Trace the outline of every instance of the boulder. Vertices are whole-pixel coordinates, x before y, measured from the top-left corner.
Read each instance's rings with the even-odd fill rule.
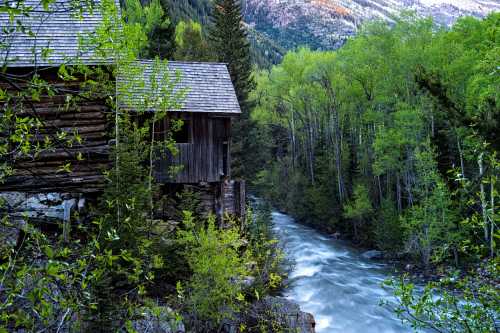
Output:
[[[382,259],[384,255],[382,251],[375,250],[372,250],[364,252],[361,256],[366,259]]]
[[[241,283],[244,288],[248,288],[252,287],[252,286],[255,282],[255,277],[251,276],[247,276],[242,279]]]
[[[243,324],[247,327],[259,327],[264,328],[271,332],[278,330],[283,332],[310,333],[315,333],[315,321],[312,314],[300,311],[300,306],[282,297],[276,297],[268,296],[260,300],[255,302],[249,306],[249,308],[232,321],[224,326],[224,333],[237,333],[241,324]]]

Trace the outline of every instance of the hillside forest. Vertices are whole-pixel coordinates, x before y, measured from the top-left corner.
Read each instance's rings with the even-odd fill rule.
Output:
[[[96,33],[84,41],[117,62],[118,67],[61,66],[56,74],[61,83],[83,82],[79,95],[52,84],[42,75],[11,76],[3,63],[0,89],[1,121],[0,154],[0,181],[12,175],[15,160],[32,158],[49,149],[77,149],[82,144],[78,134],[54,127],[53,132],[41,132],[36,103],[60,93],[68,109],[85,100],[106,101],[113,126],[112,167],[104,173],[106,183],[102,199],[94,203],[86,220],[72,227],[70,239],[67,226],[41,225],[27,218],[16,241],[0,243],[0,332],[145,332],[151,323],[159,333],[162,323],[183,332],[291,332],[287,322],[266,302],[286,287],[289,265],[272,232],[271,210],[279,210],[320,231],[348,241],[362,249],[377,249],[398,268],[397,277],[384,283],[398,300],[392,311],[412,328],[441,332],[493,333],[499,330],[500,296],[498,292],[500,265],[498,254],[500,211],[500,13],[493,13],[484,19],[464,17],[451,27],[443,27],[408,11],[391,24],[377,20],[366,24],[338,50],[318,51],[304,47],[286,52],[248,31],[242,23],[241,4],[235,0],[194,1],[124,0],[120,11],[112,0],[101,0],[98,5],[88,0],[71,9],[101,11],[106,19]],[[175,154],[175,132],[182,128],[182,122],[173,125],[164,141],[156,141],[152,128],[169,115],[169,110],[183,103],[184,94],[174,89],[180,78],[160,75],[169,61],[214,61],[227,63],[243,115],[232,123],[232,176],[246,179],[249,192],[265,203],[250,203],[245,219],[231,219],[222,227],[214,217],[202,214],[198,194],[188,190],[159,197],[152,170],[154,152],[161,147]],[[153,59],[155,84],[139,113],[142,117],[153,106],[159,111],[142,122],[119,106],[112,78],[122,73],[143,77],[136,59]],[[30,16],[31,7],[0,5],[1,13]],[[12,228],[15,223],[2,209],[2,228]],[[167,204],[170,220],[159,220],[156,213]],[[130,99],[135,96],[123,86],[118,94]],[[31,29],[20,24],[6,35]],[[44,0],[39,2],[48,9],[54,1]],[[70,172],[73,165],[67,164],[59,172]],[[76,150],[75,159],[83,158]]]

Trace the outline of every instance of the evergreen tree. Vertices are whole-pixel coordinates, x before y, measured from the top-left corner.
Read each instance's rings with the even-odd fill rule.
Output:
[[[132,0],[125,0],[125,9],[127,22],[130,24],[136,24],[140,25],[146,34],[149,42],[141,52],[140,56],[151,59],[157,56],[161,59],[172,59],[175,51],[175,26],[167,14],[166,10],[159,0],[146,1]]]
[[[147,55],[149,58],[153,58],[157,56],[161,59],[165,59],[169,60],[172,59],[175,52],[176,47],[175,42],[175,26],[165,13],[162,19],[162,23],[154,27],[148,36],[148,40],[149,44],[147,50]]]
[[[208,61],[213,60],[211,54],[208,44],[203,36],[202,27],[199,23],[191,20],[187,22],[181,20],[177,25],[175,31],[175,37],[176,49],[174,55],[174,60],[191,61]]]
[[[253,126],[250,115],[251,104],[249,98],[249,94],[254,87],[254,80],[252,74],[252,67],[250,53],[250,45],[247,38],[247,34],[242,24],[241,6],[238,0],[215,0],[212,13],[212,25],[209,31],[209,41],[217,60],[228,64],[229,71],[231,76],[242,111],[242,115],[233,125],[233,141],[231,147],[233,159],[233,173],[234,177],[248,176],[245,172],[245,166],[252,161],[252,157],[246,154],[254,150],[248,149],[251,145],[248,134]]]

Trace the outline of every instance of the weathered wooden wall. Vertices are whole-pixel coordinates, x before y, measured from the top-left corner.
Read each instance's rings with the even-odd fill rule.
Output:
[[[156,177],[159,182],[164,183],[189,183],[212,182],[220,182],[224,178],[230,176],[229,136],[230,134],[230,118],[212,117],[206,114],[196,113],[184,114],[191,123],[192,129],[192,137],[190,143],[177,143],[178,153],[174,156],[168,152],[166,158],[160,159],[156,164]],[[172,165],[181,165],[183,170],[172,176],[169,171]]]
[[[50,138],[53,143],[52,148],[43,150],[35,156],[29,156],[18,154],[9,157],[10,163],[14,168],[14,174],[6,179],[4,183],[0,185],[0,191],[41,192],[74,192],[79,193],[98,192],[102,190],[104,183],[103,171],[109,167],[109,124],[107,120],[107,114],[109,110],[103,99],[92,100],[77,97],[82,85],[80,81],[65,82],[57,78],[56,70],[46,70],[41,73],[44,79],[48,81],[55,90],[55,96],[43,95],[37,100],[31,100],[16,104],[16,114],[20,116],[27,116],[39,120],[43,124],[38,128],[33,128],[32,132],[33,136],[32,143],[43,142],[45,138]],[[27,85],[22,82],[15,82],[15,87],[5,78],[0,80],[0,88],[14,92],[18,89],[26,89]],[[71,108],[66,108],[66,100],[68,95],[72,95],[78,100]],[[61,143],[77,134],[81,138],[81,142],[75,142],[70,145]],[[56,133],[61,131],[66,132],[68,137],[64,140],[58,140]],[[71,172],[61,171],[66,164],[70,165]],[[4,108],[5,104],[0,104],[0,109]]]

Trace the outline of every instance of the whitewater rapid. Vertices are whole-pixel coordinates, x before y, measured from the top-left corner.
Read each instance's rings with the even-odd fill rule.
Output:
[[[273,229],[292,264],[292,269],[289,276],[291,285],[284,291],[284,296],[294,301],[300,305],[302,310],[313,314],[316,321],[316,333],[392,333],[414,332],[408,327],[404,327],[401,322],[391,310],[380,305],[380,300],[394,301],[391,291],[381,287],[382,282],[391,276],[390,268],[382,263],[363,258],[360,251],[350,246],[346,243],[323,235],[309,227],[298,224],[290,217],[281,213],[273,212]]]

